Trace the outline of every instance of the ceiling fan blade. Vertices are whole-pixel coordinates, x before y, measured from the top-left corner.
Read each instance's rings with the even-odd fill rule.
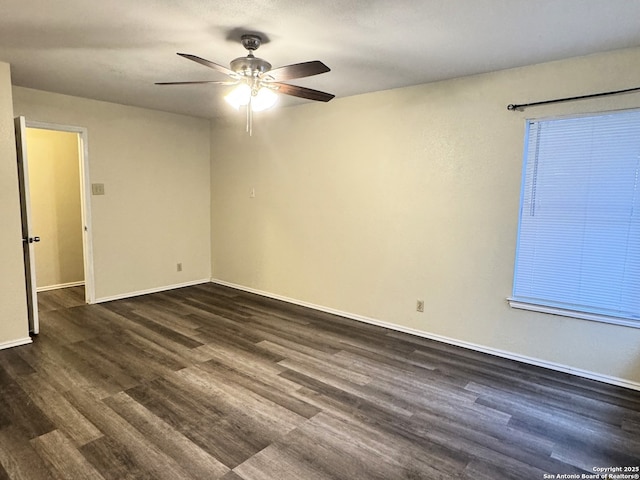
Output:
[[[275,82],[269,82],[269,86],[276,86],[276,92],[307,99],[318,101],[327,102],[334,98],[335,95],[328,93],[299,86]]]
[[[194,55],[182,53],[176,53],[183,57],[213,69],[231,76],[236,76],[237,74],[232,70],[226,67]]]
[[[287,80],[306,77],[325,73],[330,71],[330,68],[320,61],[311,61],[279,67],[265,72],[264,76],[274,77],[272,78],[277,81]]]
[[[155,82],[155,85],[177,85],[200,84],[206,84],[225,85],[229,86],[230,85],[234,85],[239,82],[233,81],[179,81],[177,82]]]

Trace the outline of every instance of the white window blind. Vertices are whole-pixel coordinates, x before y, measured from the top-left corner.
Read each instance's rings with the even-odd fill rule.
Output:
[[[539,305],[545,311],[592,319],[626,319],[625,324],[640,327],[640,111],[625,111],[598,115],[528,122],[513,293],[510,304],[524,308]]]

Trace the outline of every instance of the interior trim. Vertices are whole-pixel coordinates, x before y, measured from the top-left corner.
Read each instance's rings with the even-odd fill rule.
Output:
[[[509,305],[513,308],[563,316],[585,320],[593,321],[634,328],[640,328],[640,321],[604,315],[585,312],[557,307],[547,306],[509,297],[511,298],[507,298]]]
[[[6,349],[18,346],[20,346],[32,343],[32,339],[29,337],[25,337],[27,338],[23,338],[6,342],[2,343],[0,343],[0,350]]]
[[[275,294],[212,278],[211,282],[239,290],[290,303],[354,320],[421,337],[483,353],[553,370],[634,390],[640,391],[640,383],[631,381],[627,379],[597,373],[535,358],[459,340],[422,331],[379,320],[310,303]]]
[[[210,282],[210,279],[201,279],[197,280],[176,284],[152,288],[144,290],[125,293],[111,296],[103,297],[95,299],[94,303],[102,303],[117,300],[125,299],[133,297],[155,293],[191,286],[202,284]]]
[[[36,289],[37,292],[41,292],[55,290],[59,289],[75,287],[80,286],[84,286],[86,282],[82,281],[77,281],[79,282],[72,282],[61,284],[38,287]]]

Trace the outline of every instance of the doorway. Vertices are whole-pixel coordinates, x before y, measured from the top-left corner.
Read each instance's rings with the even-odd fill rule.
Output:
[[[37,122],[22,119],[21,132],[23,146],[21,150],[24,173],[20,178],[23,204],[23,229],[25,240],[25,269],[27,281],[30,332],[36,335],[39,331],[37,292],[52,291],[74,287],[83,289],[85,303],[94,303],[92,243],[91,239],[87,133],[85,128]]]

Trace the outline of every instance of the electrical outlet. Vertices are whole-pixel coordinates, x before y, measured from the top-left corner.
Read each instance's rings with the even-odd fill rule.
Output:
[[[417,300],[416,307],[416,311],[419,312],[424,312],[424,301],[420,300]]]
[[[177,263],[177,272],[181,272],[182,270],[182,263]]]

